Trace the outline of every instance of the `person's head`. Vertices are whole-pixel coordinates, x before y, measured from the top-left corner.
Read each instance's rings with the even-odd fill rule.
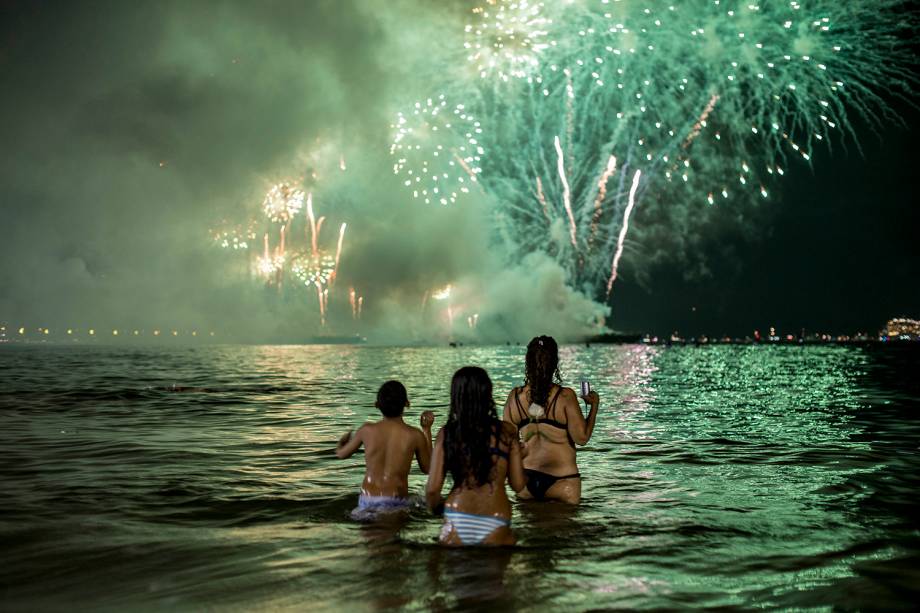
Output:
[[[492,455],[489,450],[490,437],[496,432],[497,415],[492,392],[492,383],[486,371],[478,367],[468,366],[460,369],[454,374],[451,385],[451,400],[448,420],[445,426],[445,460],[446,466],[456,484],[467,482],[482,485],[489,481],[492,468]]]
[[[525,361],[525,384],[530,386],[530,401],[545,407],[547,405],[549,393],[553,383],[561,384],[561,378],[558,368],[558,345],[552,337],[543,335],[533,338],[528,345]]]
[[[409,405],[406,388],[399,381],[391,380],[386,382],[379,388],[375,405],[385,417],[400,417],[403,413],[404,409]]]

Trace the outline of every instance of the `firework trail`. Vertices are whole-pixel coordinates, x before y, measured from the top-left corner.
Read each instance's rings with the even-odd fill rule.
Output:
[[[612,290],[613,284],[617,277],[618,271],[619,261],[622,255],[625,240],[628,229],[629,217],[635,204],[635,197],[641,176],[641,171],[637,170],[635,173],[629,195],[628,203],[623,216],[623,220],[617,242],[616,250],[612,260],[611,271],[606,290],[608,298]]]
[[[307,212],[309,224],[311,246],[311,250],[314,255],[318,252],[317,241],[317,234],[318,236],[317,226],[314,214],[312,202],[312,192],[307,197]]]
[[[593,244],[597,231],[598,225],[603,212],[603,203],[607,196],[607,183],[616,170],[616,163],[617,161],[615,156],[610,156],[604,171],[597,182],[598,192],[594,202],[594,212],[591,221],[589,240],[589,249]]]
[[[322,285],[318,284],[316,286],[318,301],[320,316],[320,320],[321,326],[325,326],[326,320],[325,298],[323,290]]]
[[[569,219],[571,243],[577,250],[576,229],[576,224],[571,204],[570,189],[566,176],[562,149],[560,143],[559,136],[554,137],[554,144],[557,155],[557,170],[563,187],[563,191],[562,195],[564,207]]]
[[[334,282],[337,276],[338,268],[342,250],[344,237],[347,224],[345,223],[341,223],[337,246],[335,257],[334,269],[332,275],[332,281]]]
[[[697,121],[693,126],[690,133],[680,147],[685,150],[699,134],[701,130],[706,124],[707,119],[714,108],[719,99],[719,94],[713,94]]]
[[[547,221],[551,223],[551,219],[549,214],[548,205],[543,192],[542,183],[539,175],[536,179],[537,195],[537,199],[541,207],[543,213]]]

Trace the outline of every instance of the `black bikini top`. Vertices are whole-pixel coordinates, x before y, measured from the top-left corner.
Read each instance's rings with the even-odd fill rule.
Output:
[[[541,418],[535,422],[529,418],[526,411],[520,402],[518,388],[513,388],[513,393],[517,407],[524,416],[515,423],[519,431],[528,425],[539,423],[565,430],[569,444],[575,449],[574,441],[568,431],[567,424],[560,422],[553,417],[557,400],[562,390],[562,386],[557,386],[557,390],[550,403],[545,414],[547,418]]]

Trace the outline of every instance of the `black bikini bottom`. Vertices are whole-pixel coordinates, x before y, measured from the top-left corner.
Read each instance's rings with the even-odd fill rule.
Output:
[[[528,478],[526,488],[535,500],[543,500],[545,496],[546,491],[558,481],[563,479],[580,478],[580,473],[576,473],[563,476],[555,476],[537,470],[525,469],[524,471]]]

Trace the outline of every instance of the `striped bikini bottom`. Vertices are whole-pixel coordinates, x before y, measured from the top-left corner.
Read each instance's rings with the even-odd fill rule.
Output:
[[[408,511],[412,506],[412,499],[386,496],[372,496],[361,493],[359,496],[358,503],[358,507],[351,512],[351,518],[357,521],[373,521],[380,518],[385,515],[393,513]]]
[[[510,521],[499,517],[470,514],[448,509],[444,509],[445,522],[442,535],[446,536],[452,530],[456,532],[463,545],[479,545],[486,538],[497,529],[503,527],[510,527]]]

